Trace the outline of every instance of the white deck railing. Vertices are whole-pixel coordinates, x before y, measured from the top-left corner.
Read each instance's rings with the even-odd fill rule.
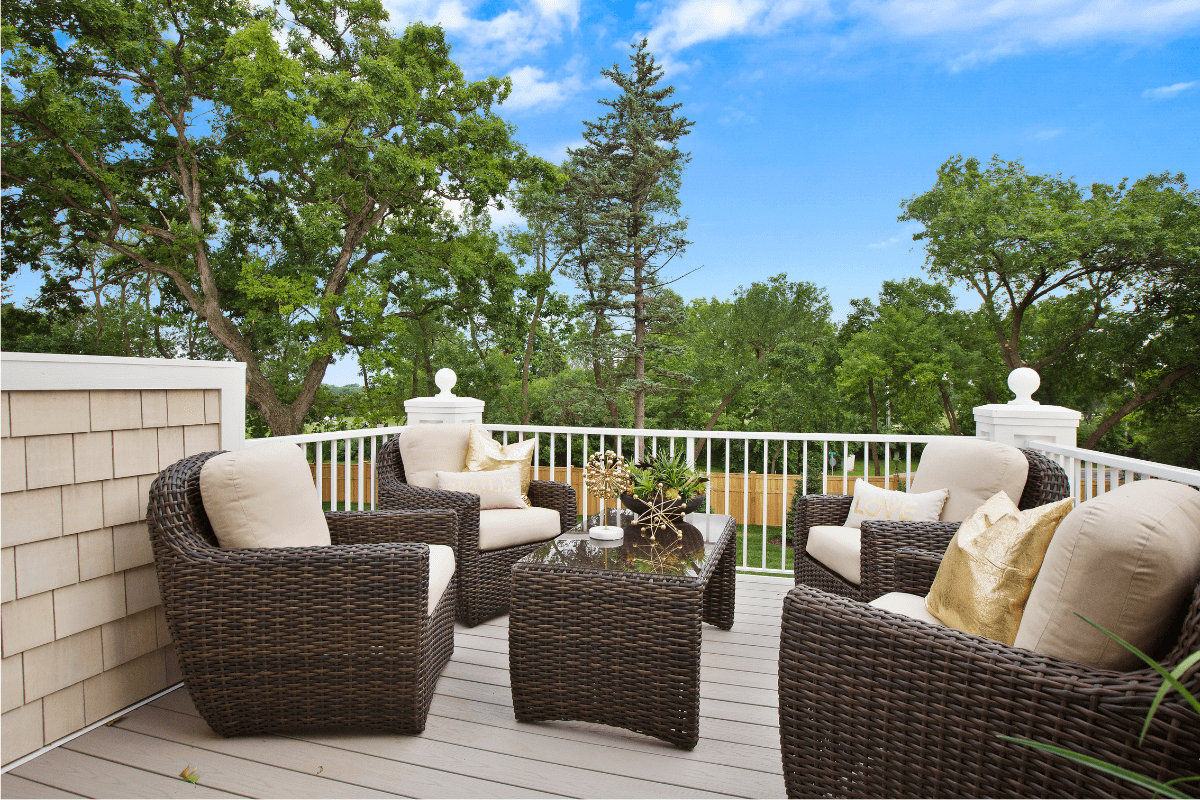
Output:
[[[1152,478],[1168,480],[1200,488],[1200,471],[1046,442],[1033,441],[1025,443],[1025,447],[1042,452],[1061,465],[1068,476],[1072,495],[1079,502],[1083,502],[1131,481]]]
[[[558,427],[485,424],[504,443],[536,438],[533,478],[568,482],[576,487],[580,511],[597,512],[596,498],[590,497],[582,478],[582,467],[594,452],[610,449],[634,462],[644,454],[685,452],[694,466],[712,477],[704,511],[732,514],[741,528],[738,568],[769,574],[791,574],[787,551],[793,540],[788,519],[791,500],[795,493],[852,493],[855,478],[865,478],[888,487],[902,487],[919,457],[919,447],[940,437],[926,436],[661,430],[614,428]],[[319,492],[333,510],[371,509],[375,507],[374,463],[385,439],[403,430],[403,426],[365,429],[272,438],[305,445]],[[874,445],[880,473],[872,471],[867,445]],[[266,440],[247,440],[247,445]]]
[[[712,477],[704,511],[732,514],[740,527],[739,569],[770,574],[791,574],[787,551],[793,540],[788,517],[794,493],[852,493],[854,479],[863,478],[890,488],[903,488],[919,457],[919,447],[941,437],[845,434],[658,430],[485,424],[505,442],[536,438],[533,478],[570,483],[576,487],[581,512],[595,513],[598,508],[582,479],[582,467],[594,452],[610,449],[632,461],[645,454],[684,452],[695,466]],[[305,444],[319,493],[334,510],[370,509],[376,507],[374,472],[377,453],[387,438],[405,429],[401,426],[277,437],[272,440]],[[1200,487],[1199,471],[1036,441],[1025,445],[1045,453],[1062,465],[1069,477],[1072,494],[1081,502],[1134,479],[1161,478]],[[873,472],[866,445],[875,445],[875,454],[881,461],[879,475]],[[830,469],[830,454],[837,465]]]

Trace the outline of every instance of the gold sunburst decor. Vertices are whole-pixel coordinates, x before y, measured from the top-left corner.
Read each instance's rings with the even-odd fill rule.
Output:
[[[610,450],[595,453],[588,461],[584,469],[584,480],[587,491],[600,500],[600,511],[599,518],[602,523],[606,521],[605,500],[614,499],[631,485],[631,478],[624,458]],[[622,538],[623,530],[618,526],[602,524],[588,527],[589,536],[601,540],[616,540]]]
[[[609,450],[595,453],[588,461],[585,467],[585,481],[588,491],[598,497],[606,499],[615,498],[631,484],[630,475],[624,458]]]

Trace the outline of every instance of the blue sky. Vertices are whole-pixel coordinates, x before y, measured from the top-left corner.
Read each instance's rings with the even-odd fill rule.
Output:
[[[681,113],[697,123],[682,145],[693,154],[683,178],[682,201],[692,243],[675,274],[701,268],[674,285],[685,297],[728,297],[738,286],[780,273],[826,287],[839,317],[854,297],[875,296],[883,280],[923,274],[924,253],[911,239],[914,226],[896,222],[901,200],[932,187],[937,166],[953,155],[1021,160],[1031,172],[1071,175],[1083,185],[1181,171],[1200,186],[1200,3],[1123,0],[850,0],[678,0],[662,3],[597,3],[580,0],[475,3],[470,0],[384,0],[397,26],[412,18],[442,25],[467,76],[509,75],[515,88],[502,110],[531,151],[556,161],[581,141],[581,120],[599,117],[598,99],[614,93],[599,71],[616,62],[626,67],[629,43],[646,35],[682,105]],[[326,382],[353,381],[352,365],[337,364]],[[960,291],[964,306],[977,307],[976,298]],[[496,223],[513,221],[501,212]]]

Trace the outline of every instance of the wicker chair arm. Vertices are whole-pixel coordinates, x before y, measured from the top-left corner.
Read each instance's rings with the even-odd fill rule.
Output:
[[[911,547],[904,547],[895,552],[895,570],[896,580],[893,591],[922,595],[927,594],[933,582],[942,559],[942,554]]]
[[[378,492],[377,506],[381,509],[394,510],[450,509],[458,514],[457,544],[459,553],[463,554],[478,551],[480,497],[476,494],[428,489],[394,481],[381,479]]]
[[[408,542],[455,546],[457,535],[457,514],[452,510],[429,509],[408,511],[348,511],[326,512],[326,518],[334,545],[377,544]]]
[[[528,491],[528,496],[533,506],[558,510],[561,520],[561,531],[564,532],[576,526],[578,514],[577,509],[576,492],[574,488],[568,484],[550,481],[531,480]]]
[[[851,508],[852,495],[805,495],[797,502],[791,523],[797,552],[801,552],[806,548],[809,528],[816,525],[827,525],[840,526],[844,524]]]
[[[1130,786],[1103,775],[1066,766],[1057,757],[996,739],[1002,734],[1045,742],[1091,754],[1163,780],[1194,773],[1200,745],[1200,723],[1178,694],[1162,705],[1141,747],[1137,735],[1160,681],[1150,668],[1125,673],[1096,669],[918,621],[801,585],[789,592],[784,604],[779,672],[781,732],[785,779],[808,796],[1030,796],[1032,780],[1039,786],[1059,785],[1080,796],[1128,796]],[[939,731],[947,745],[935,746],[929,742],[929,731]],[[1189,690],[1200,689],[1200,678],[1192,677]],[[845,765],[828,769],[831,758]]]
[[[861,553],[860,560],[861,584],[869,597],[874,597],[895,590],[899,580],[896,553],[902,548],[911,547],[930,552],[943,553],[961,523],[957,522],[900,522],[867,520],[863,522],[861,528]]]

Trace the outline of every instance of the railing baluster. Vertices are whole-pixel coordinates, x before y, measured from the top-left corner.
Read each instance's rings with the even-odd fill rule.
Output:
[[[743,515],[742,526],[743,530],[742,555],[742,566],[748,566],[748,530],[749,508],[748,503],[750,490],[749,483],[749,439],[747,436],[744,441],[743,476]]]
[[[711,513],[711,495],[712,483],[711,478],[712,474],[711,459],[711,453],[712,437],[706,438],[706,474],[709,478],[708,489],[705,493],[705,513]]]
[[[788,441],[785,437],[782,441],[782,449],[783,479],[781,505],[781,558],[780,569],[786,570],[788,537],[787,524],[788,515],[790,511],[788,471]]]
[[[763,441],[764,449],[763,458],[762,489],[762,531],[761,554],[761,569],[767,569],[767,561],[766,548],[768,535],[767,522],[768,496],[769,488],[768,481],[769,461],[768,457],[769,453],[769,444],[765,437]]]
[[[315,478],[318,497],[322,502],[324,498],[323,491],[323,469],[322,458],[323,442],[318,440],[314,442],[315,450]]]

